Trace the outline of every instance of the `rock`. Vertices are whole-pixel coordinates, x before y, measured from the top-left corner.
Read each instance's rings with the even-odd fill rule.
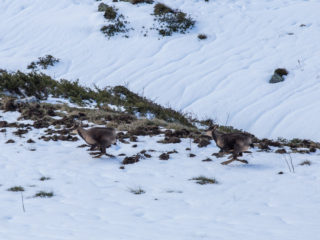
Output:
[[[284,76],[287,76],[288,75],[288,71],[286,69],[282,68],[277,68],[279,69],[276,69],[273,75],[269,81],[269,83],[276,83],[281,82],[285,80]]]
[[[274,152],[276,153],[283,154],[287,153],[287,152],[283,147],[282,149],[278,149]]]
[[[122,164],[126,165],[127,164],[133,164],[137,162],[139,162],[139,161],[141,157],[138,153],[137,155],[134,155],[130,157],[125,157],[123,161],[122,160]]]
[[[168,153],[162,153],[159,157],[160,160],[168,160],[170,156],[169,155]]]
[[[7,127],[8,123],[7,121],[0,121],[0,128],[4,128]]]

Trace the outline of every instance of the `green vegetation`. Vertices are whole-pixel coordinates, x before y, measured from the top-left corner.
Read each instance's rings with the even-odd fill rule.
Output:
[[[104,26],[100,29],[104,34],[110,38],[111,37],[116,35],[120,33],[125,33],[129,31],[129,29],[125,25],[129,23],[128,22],[124,20],[124,16],[122,14],[118,14],[118,9],[112,6],[106,5],[108,4],[101,3],[98,8],[98,11],[104,11],[104,18],[111,22],[110,24]]]
[[[27,67],[28,69],[37,70],[38,70],[39,65],[42,69],[47,69],[49,65],[50,66],[53,66],[60,61],[60,60],[56,58],[51,55],[47,55],[43,57],[39,57],[37,62],[31,62]]]
[[[153,15],[155,16],[155,20],[159,22],[160,26],[160,27],[156,29],[158,30],[160,35],[165,36],[170,36],[174,33],[179,33],[183,34],[185,33],[190,29],[194,27],[195,23],[195,21],[189,16],[185,13],[179,10],[174,10],[164,4],[160,3],[159,3],[154,6],[154,11]]]
[[[52,179],[49,177],[42,176],[39,180],[42,181],[46,181]]]
[[[201,185],[212,184],[216,184],[219,182],[214,178],[208,178],[204,176],[198,176],[200,177],[196,177],[189,180],[193,180],[197,182],[196,183]]]
[[[191,127],[192,125],[186,116],[180,112],[174,110],[170,108],[165,108],[144,97],[132,92],[123,86],[118,86],[111,88],[107,88],[101,89],[97,87],[91,88],[81,86],[78,81],[70,82],[72,81],[64,80],[56,81],[49,76],[42,73],[33,72],[29,73],[24,73],[19,71],[11,73],[4,70],[0,70],[0,92],[6,92],[21,97],[28,97],[35,96],[37,99],[44,100],[50,96],[68,99],[72,102],[81,105],[85,105],[89,102],[96,102],[98,107],[101,109],[109,108],[106,105],[111,104],[124,107],[127,113],[132,114],[138,113],[142,116],[149,114],[153,114],[155,118],[163,120],[169,123],[173,123],[180,124]]]
[[[130,192],[136,195],[144,194],[146,192],[144,190],[139,187],[140,188],[134,189],[130,189]]]
[[[25,191],[23,187],[19,186],[16,186],[12,187],[6,190],[9,191],[16,192],[20,192]]]
[[[41,191],[37,192],[34,196],[35,197],[46,198],[50,198],[54,196],[53,192],[50,192]]]

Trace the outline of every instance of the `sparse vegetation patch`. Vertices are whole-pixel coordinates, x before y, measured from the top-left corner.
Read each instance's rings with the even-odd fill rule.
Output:
[[[46,181],[52,179],[49,177],[42,176],[39,180],[42,181]]]
[[[28,69],[37,70],[38,70],[38,67],[41,67],[42,69],[46,69],[50,66],[53,66],[60,61],[60,60],[56,58],[51,55],[47,55],[43,57],[39,57],[37,62],[31,62],[27,67]]]
[[[54,196],[54,194],[55,193],[51,192],[40,191],[38,192],[34,195],[35,199],[36,197],[45,198],[50,198]]]
[[[98,6],[98,11],[104,11],[104,18],[110,22],[112,22],[110,24],[106,25],[101,28],[101,32],[102,32],[109,38],[116,35],[120,33],[125,33],[129,31],[129,30],[126,25],[128,24],[128,21],[126,21],[123,15],[118,13],[118,8],[117,10],[114,6],[110,6],[106,4],[102,3]]]
[[[201,185],[212,184],[216,184],[219,182],[214,178],[208,178],[204,176],[198,176],[200,177],[195,177],[189,180],[197,181],[196,182],[196,183]]]
[[[154,11],[153,15],[155,16],[155,19],[160,25],[157,29],[160,35],[165,36],[170,36],[174,33],[179,33],[184,34],[189,30],[193,28],[195,24],[195,21],[189,16],[185,13],[179,10],[174,10],[164,4],[160,3],[157,3],[154,7]]]
[[[178,123],[191,128],[192,125],[184,114],[169,108],[165,108],[144,97],[142,97],[123,86],[118,86],[111,88],[100,89],[96,87],[92,89],[87,87],[81,86],[78,81],[72,82],[64,79],[57,81],[42,73],[33,72],[29,73],[24,73],[19,71],[10,73],[4,70],[0,71],[0,92],[7,92],[18,97],[29,97],[33,96],[40,100],[46,100],[50,94],[54,97],[68,99],[72,102],[81,105],[85,105],[89,102],[96,102],[101,109],[108,109],[108,112],[113,112],[106,106],[110,104],[123,107],[127,113],[127,117],[124,113],[119,117],[119,121],[122,119],[129,119],[128,114],[134,114],[138,113],[142,116],[152,113],[157,118],[165,121],[168,123]],[[12,98],[8,98],[1,107],[6,110],[13,111],[17,109],[17,105]],[[136,118],[129,115],[132,120]],[[38,112],[39,109],[35,109],[34,111]],[[125,120],[121,122],[126,122]]]
[[[21,186],[16,186],[12,187],[6,190],[10,191],[15,192],[20,192],[25,191],[23,187]]]
[[[134,189],[130,189],[130,192],[136,195],[144,194],[146,192],[144,190],[139,187],[140,188]]]

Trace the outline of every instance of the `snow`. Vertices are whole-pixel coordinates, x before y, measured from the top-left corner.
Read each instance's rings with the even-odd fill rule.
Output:
[[[319,105],[320,79],[319,64],[320,44],[320,20],[318,13],[320,2],[316,0],[267,0],[256,1],[238,0],[214,1],[184,0],[162,0],[172,8],[178,8],[189,14],[197,21],[196,26],[189,34],[161,38],[154,29],[148,31],[147,37],[143,37],[144,27],[153,27],[152,4],[134,5],[124,2],[113,3],[109,0],[105,2],[116,6],[127,18],[134,30],[129,32],[130,39],[118,36],[108,40],[99,30],[106,22],[101,12],[97,12],[98,2],[91,0],[67,0],[47,1],[35,0],[23,1],[1,0],[0,5],[0,67],[12,70],[23,70],[32,61],[49,53],[61,60],[56,66],[43,71],[54,77],[74,80],[79,79],[81,83],[90,86],[96,84],[101,87],[112,85],[127,85],[132,90],[155,100],[161,104],[195,114],[201,118],[212,118],[222,125],[227,121],[231,125],[252,132],[259,137],[309,138],[320,141],[320,129],[317,121],[320,115]],[[285,67],[290,72],[285,82],[271,85],[267,82],[277,67]],[[207,34],[209,39],[202,41],[197,39],[199,33]]]
[[[252,154],[245,154],[243,158],[248,160],[249,164],[236,163],[226,166],[219,164],[227,158],[218,159],[210,154],[219,151],[213,141],[207,148],[199,148],[191,142],[191,152],[197,156],[189,158],[190,151],[185,149],[190,146],[190,139],[185,139],[179,144],[160,144],[156,142],[164,136],[139,137],[137,143],[124,144],[119,142],[106,151],[116,158],[103,157],[99,159],[93,159],[84,148],[76,148],[84,142],[45,142],[38,139],[44,130],[33,129],[22,138],[12,135],[13,129],[7,128],[7,133],[0,133],[0,201],[1,205],[0,222],[0,239],[12,240],[29,239],[66,239],[70,240],[101,239],[211,239],[229,240],[236,239],[304,239],[317,240],[320,232],[318,224],[320,220],[319,209],[320,198],[319,177],[320,164],[319,159],[319,151],[311,154],[291,154],[295,171],[290,173],[282,154],[258,152],[254,149]],[[147,152],[153,156],[131,165],[125,165],[125,170],[119,168],[124,157],[117,156],[123,152],[128,156],[138,153],[142,150],[155,150]],[[215,178],[219,184],[200,185],[189,179],[200,175]],[[23,193],[25,210],[23,213],[20,193],[5,191],[12,186],[21,186],[26,189]],[[53,198],[33,198],[34,194],[39,191],[54,192]],[[176,149],[178,153],[171,154],[168,161],[159,160],[159,154]],[[146,193],[136,196],[129,190],[142,188]],[[310,167],[298,165],[307,159],[311,161]],[[14,113],[0,113],[5,119],[9,119]],[[8,139],[14,139],[16,143],[4,144]],[[30,138],[36,140],[34,144],[25,143]],[[38,181],[43,176],[51,178],[46,181]],[[208,157],[214,161],[203,162]],[[280,170],[285,174],[279,175]],[[137,144],[136,149],[131,146]]]
[[[60,60],[59,64],[42,71],[57,79],[79,80],[82,84],[101,87],[122,85],[161,104],[196,115],[201,118],[213,118],[219,123],[242,128],[260,137],[308,138],[319,141],[320,87],[319,57],[320,53],[320,2],[316,0],[262,0],[258,1],[238,0],[211,1],[197,0],[163,0],[162,2],[191,14],[197,22],[196,27],[187,34],[162,38],[154,31],[149,31],[147,37],[143,37],[144,29],[152,26],[152,5],[133,5],[123,2],[103,1],[115,6],[126,16],[135,30],[129,32],[129,39],[117,36],[108,40],[99,30],[106,22],[97,9],[99,2],[92,0],[0,0],[0,68],[25,71],[28,64],[49,53]],[[43,129],[33,129],[21,137],[13,135],[14,128],[7,128],[7,132],[0,132],[0,240],[86,240],[90,239],[143,240],[155,239],[190,240],[206,239],[229,240],[237,239],[256,240],[280,239],[285,240],[319,240],[320,168],[319,151],[309,154],[291,154],[295,171],[290,173],[283,154],[260,152],[255,149],[243,156],[250,164],[235,163],[225,166],[219,164],[227,158],[216,158],[211,154],[219,151],[213,141],[204,149],[191,142],[191,151],[196,157],[189,158],[190,140],[185,138],[180,144],[159,144],[163,136],[139,137],[137,143],[124,144],[120,142],[106,150],[116,158],[93,159],[84,148],[76,148],[85,142],[47,142],[37,139],[43,135]],[[150,149],[150,157],[121,169],[122,153],[131,156],[141,151]],[[284,67],[290,71],[284,82],[272,85],[267,82],[277,67]],[[190,179],[201,175],[218,179],[218,184],[200,185]],[[0,111],[0,121],[16,122],[20,113]],[[167,162],[159,160],[160,153],[178,150]],[[38,191],[54,192],[53,198],[33,198]],[[50,98],[45,102],[53,104],[64,103],[77,108],[67,100]],[[6,189],[19,185],[25,188],[24,193],[11,192]],[[196,37],[200,33],[208,34],[208,40],[201,41]],[[142,188],[145,194],[135,195],[129,190]],[[312,161],[310,166],[299,165],[306,160]],[[41,176],[50,177],[48,181],[40,181]],[[26,143],[31,137],[36,143]],[[13,138],[15,143],[4,143]],[[209,157],[212,162],[202,162]],[[22,195],[26,212],[22,207]]]

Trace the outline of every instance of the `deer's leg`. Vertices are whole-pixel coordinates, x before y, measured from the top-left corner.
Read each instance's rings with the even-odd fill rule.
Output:
[[[99,153],[96,157],[95,155],[94,158],[99,158],[103,156],[104,155],[106,155],[106,148],[107,147],[103,146],[98,147],[100,148],[100,155]]]
[[[90,151],[91,151],[95,150],[97,146],[95,145],[91,145],[91,146],[89,150]]]
[[[234,149],[233,155],[233,159],[243,163],[248,164],[248,161],[246,160],[242,160],[237,158],[238,156],[242,156],[243,155],[242,153],[243,149],[242,148],[239,144],[235,144]]]
[[[228,160],[221,163],[223,165],[227,165],[236,160],[234,159],[230,159],[232,160]]]
[[[248,161],[247,160],[235,159],[238,161],[243,163],[248,164]]]

